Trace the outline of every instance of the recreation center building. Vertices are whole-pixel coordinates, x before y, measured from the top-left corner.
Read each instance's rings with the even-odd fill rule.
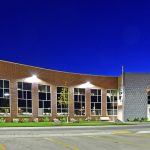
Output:
[[[122,121],[126,121],[127,119],[142,118],[146,118],[146,117],[150,120],[150,73],[129,73],[122,71],[121,75],[116,77],[112,76],[108,76],[92,75],[72,73],[53,70],[30,66],[6,61],[0,60],[0,117],[6,118],[8,121],[12,121],[14,117],[15,118],[19,118],[28,117],[31,121],[35,118],[42,118],[46,116],[53,118],[58,118],[67,115],[71,118],[103,118],[111,120],[117,119]],[[60,98],[63,95],[67,100],[68,98],[68,103],[60,102]]]

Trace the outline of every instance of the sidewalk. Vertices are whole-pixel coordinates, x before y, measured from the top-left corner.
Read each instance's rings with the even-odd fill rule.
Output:
[[[16,127],[0,128],[0,138],[4,138],[27,137],[42,137],[63,136],[82,136],[99,135],[124,134],[135,134],[150,133],[150,123],[145,124],[141,123],[137,125],[120,125],[114,126],[116,125],[106,126],[82,126],[58,127]]]

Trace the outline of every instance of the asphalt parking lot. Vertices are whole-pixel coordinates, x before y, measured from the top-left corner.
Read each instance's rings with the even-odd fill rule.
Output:
[[[125,131],[114,131],[113,134],[109,135],[90,135],[82,136],[62,136],[42,137],[16,137],[10,138],[12,137],[4,138],[0,138],[0,150],[70,150],[117,150],[137,150],[150,149],[150,134],[140,134],[132,133]]]

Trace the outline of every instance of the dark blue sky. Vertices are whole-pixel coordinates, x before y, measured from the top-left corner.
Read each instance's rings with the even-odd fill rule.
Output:
[[[31,65],[64,71],[86,73],[90,74],[111,75],[119,75],[121,72],[121,66],[124,65],[127,72],[150,72],[150,1],[134,0],[67,0],[22,0],[6,0],[4,1],[0,1],[0,59]]]

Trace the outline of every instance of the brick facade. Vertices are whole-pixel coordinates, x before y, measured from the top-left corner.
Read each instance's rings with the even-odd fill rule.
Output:
[[[93,85],[98,88],[102,89],[102,116],[107,116],[106,109],[106,95],[107,89],[118,89],[118,77],[113,77],[101,76],[91,75],[79,74],[63,72],[51,70],[35,67],[19,64],[4,61],[0,61],[0,79],[5,79],[10,81],[11,106],[11,117],[7,119],[10,119],[18,117],[17,112],[17,82],[19,81],[23,81],[27,78],[32,76],[35,73],[40,81],[39,85],[40,84],[46,84],[50,85],[51,89],[52,115],[53,118],[57,117],[57,110],[56,106],[57,100],[57,89],[56,91],[57,86],[64,86],[65,82],[67,82],[67,86],[69,87],[69,97],[70,101],[69,108],[69,115],[70,117],[74,117],[74,102],[73,91],[74,87],[78,87],[78,86],[87,82],[88,81]],[[38,117],[38,108],[39,104],[38,99],[38,83],[33,83],[32,86],[32,115],[31,119],[34,118]],[[90,89],[86,88],[86,116],[84,117],[87,117],[91,115],[90,106]]]

